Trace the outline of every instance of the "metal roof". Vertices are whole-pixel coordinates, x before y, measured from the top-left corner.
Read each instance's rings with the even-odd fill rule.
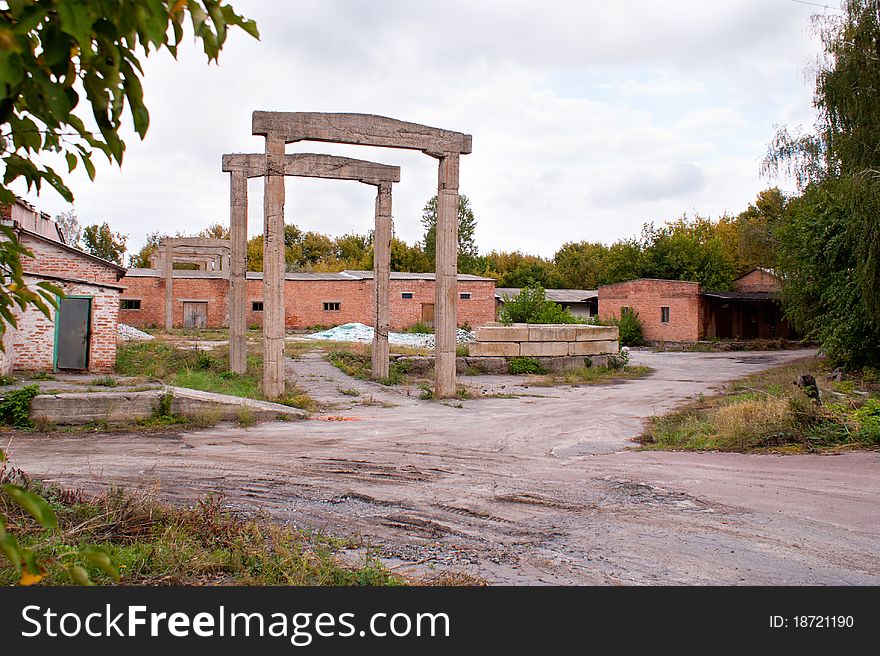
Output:
[[[584,303],[599,296],[597,290],[561,289],[546,289],[545,292],[547,300],[553,301],[559,303]],[[496,288],[495,293],[496,298],[501,299],[505,296],[512,298],[516,298],[520,294],[521,288]]]
[[[704,292],[700,295],[706,298],[713,298],[722,300],[747,301],[776,301],[779,297],[778,293],[763,291],[730,291],[728,292]]]
[[[333,281],[364,281],[373,279],[373,271],[358,271],[351,270],[340,272],[291,272],[285,273],[285,280],[295,280],[306,281],[310,280]],[[174,269],[173,274],[174,278],[197,278],[226,279],[229,275],[229,270],[219,271],[193,270],[187,269]],[[419,273],[391,272],[390,276],[392,280],[435,280],[435,273]],[[161,277],[160,269],[132,268],[127,271],[126,275],[132,277]],[[481,281],[492,282],[494,279],[465,274],[459,274],[457,280],[462,281]],[[246,275],[249,280],[263,280],[263,272],[248,271]]]
[[[425,272],[421,273],[415,272],[391,272],[390,276],[392,280],[435,280],[436,275],[432,272]],[[374,275],[372,271],[346,270],[341,273],[352,278],[364,280],[372,279]],[[470,274],[460,274],[457,275],[457,280],[462,281],[494,281],[494,278],[483,277]]]

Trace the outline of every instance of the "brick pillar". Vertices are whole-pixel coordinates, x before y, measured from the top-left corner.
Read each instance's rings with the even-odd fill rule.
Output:
[[[388,342],[389,314],[390,262],[390,254],[392,234],[392,187],[390,183],[379,183],[375,209],[374,254],[374,283],[373,287],[374,303],[374,336],[372,352],[372,375],[374,379],[386,378],[389,374],[389,347]]]
[[[246,299],[247,283],[246,279],[247,233],[247,173],[235,171],[231,173],[230,226],[231,269],[227,270],[230,282],[229,289],[230,371],[240,374],[246,373]]]
[[[453,398],[456,393],[457,270],[458,239],[457,235],[459,164],[459,153],[447,153],[440,159],[438,181],[436,240],[435,258],[436,266],[435,335],[435,398]]]
[[[265,179],[264,215],[265,219],[263,266],[264,271],[263,354],[263,394],[271,400],[281,397],[285,390],[284,344],[285,330],[285,307],[284,284],[285,262],[284,225],[284,207],[285,195],[284,160],[285,144],[283,140],[272,136],[266,136],[266,147],[268,174]]]

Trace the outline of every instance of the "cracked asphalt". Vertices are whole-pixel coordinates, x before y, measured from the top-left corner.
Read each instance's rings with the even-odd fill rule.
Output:
[[[528,387],[524,377],[464,377],[462,381],[487,398],[446,402],[420,400],[418,390],[390,388],[346,377],[314,351],[289,364],[290,375],[326,408],[309,421],[267,423],[248,428],[225,426],[185,433],[39,436],[17,436],[8,450],[15,464],[35,477],[96,492],[113,485],[152,489],[161,499],[188,504],[207,493],[222,491],[232,507],[249,512],[268,512],[273,518],[300,527],[357,537],[369,544],[392,566],[417,577],[448,570],[461,571],[501,584],[880,584],[880,452],[793,456],[632,451],[646,419],[701,393],[708,395],[727,382],[771,366],[813,355],[805,350],[755,353],[633,353],[633,362],[650,366],[654,373],[642,379],[585,387]]]

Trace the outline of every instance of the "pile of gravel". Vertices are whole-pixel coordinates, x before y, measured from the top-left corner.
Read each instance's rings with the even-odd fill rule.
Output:
[[[120,341],[138,341],[151,340],[155,339],[154,336],[123,323],[118,323],[118,337]]]

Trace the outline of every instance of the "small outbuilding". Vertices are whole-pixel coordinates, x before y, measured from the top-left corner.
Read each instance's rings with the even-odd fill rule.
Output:
[[[112,372],[115,363],[118,334],[119,296],[124,288],[119,282],[126,269],[114,263],[91,255],[65,243],[57,225],[48,215],[39,212],[26,202],[19,200],[14,205],[0,205],[0,223],[12,227],[18,239],[34,255],[23,260],[26,284],[33,286],[40,282],[48,282],[62,289],[66,294],[49,318],[30,305],[25,311],[14,308],[17,327],[8,326],[3,339],[5,351],[0,354],[0,374],[14,370],[45,371],[61,370],[99,372]]]

